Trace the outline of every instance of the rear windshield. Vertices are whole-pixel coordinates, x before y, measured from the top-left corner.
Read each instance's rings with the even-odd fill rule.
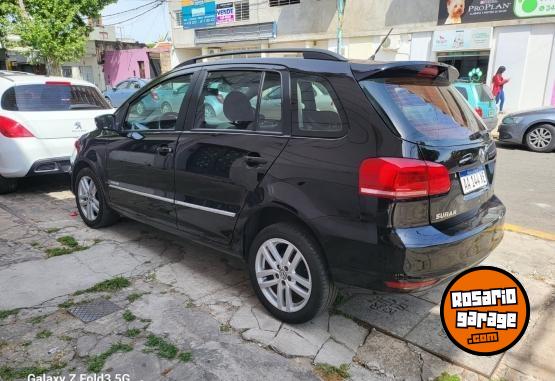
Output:
[[[415,142],[420,142],[433,145],[462,144],[481,138],[481,132],[486,129],[478,116],[469,108],[463,97],[454,86],[423,81],[407,81],[407,79],[381,78],[370,80],[362,80],[361,84],[367,96],[383,110],[401,136],[407,140]]]
[[[90,86],[86,86],[62,84],[32,84],[28,85],[21,85],[10,88],[4,93],[1,101],[1,105],[4,110],[15,111],[59,111],[93,109],[109,109],[110,107],[96,88]]]

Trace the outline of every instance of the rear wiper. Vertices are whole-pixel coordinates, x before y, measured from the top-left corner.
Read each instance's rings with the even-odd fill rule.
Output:
[[[71,110],[90,109],[99,109],[100,107],[101,106],[90,104],[73,104],[68,108]]]

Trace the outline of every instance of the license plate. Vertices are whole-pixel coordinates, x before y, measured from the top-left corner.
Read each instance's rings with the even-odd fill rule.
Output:
[[[484,168],[480,167],[481,168],[477,168],[460,172],[460,180],[463,192],[465,195],[474,191],[488,186],[488,182],[486,174]]]

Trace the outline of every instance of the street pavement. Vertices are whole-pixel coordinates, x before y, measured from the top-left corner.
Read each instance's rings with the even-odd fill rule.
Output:
[[[555,234],[555,153],[537,153],[529,151],[519,146],[497,143],[498,153],[495,186],[496,193],[508,208],[506,223]]]
[[[433,380],[445,372],[465,380],[555,380],[553,357],[555,350],[555,242],[508,231],[503,241],[485,263],[511,271],[523,283],[531,301],[531,320],[526,334],[520,342],[505,354],[490,357],[469,355],[456,348],[447,338],[437,314],[444,285],[413,295],[391,295],[340,285],[341,301],[330,310],[308,323],[297,325],[283,324],[267,314],[254,295],[243,263],[142,224],[124,219],[112,227],[100,230],[89,230],[75,214],[73,195],[67,189],[67,177],[58,177],[46,181],[39,179],[24,182],[18,193],[0,196],[0,366],[0,379],[23,378],[22,374],[32,370],[64,375],[92,373],[91,369],[113,375],[130,374],[130,380],[259,380],[269,377],[282,380],[339,380],[339,374],[323,375],[321,364],[346,365],[351,380]],[[513,193],[520,192],[522,199],[529,188],[507,184],[514,166],[545,159],[528,152],[501,149],[499,154],[498,191],[507,201],[512,223],[527,226],[536,219],[523,219],[516,214],[535,211],[530,205],[513,209]],[[85,308],[90,301],[110,301],[116,311],[87,324],[70,314],[73,308]],[[47,258],[48,249],[61,248],[61,237],[73,237],[79,245],[79,250],[69,254]],[[93,286],[118,276],[128,280],[121,289],[105,290]],[[550,181],[534,181],[534,187],[542,197],[548,197]],[[547,218],[540,214],[539,219],[545,222],[530,227],[546,229]]]

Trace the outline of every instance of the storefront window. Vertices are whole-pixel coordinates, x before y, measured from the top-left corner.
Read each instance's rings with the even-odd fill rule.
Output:
[[[488,72],[489,56],[490,51],[470,51],[468,52],[438,52],[438,61],[444,63],[454,66],[460,72],[460,79],[467,80],[469,79],[469,74],[474,68],[479,68],[483,74],[479,82],[486,83],[487,81],[486,76]]]

